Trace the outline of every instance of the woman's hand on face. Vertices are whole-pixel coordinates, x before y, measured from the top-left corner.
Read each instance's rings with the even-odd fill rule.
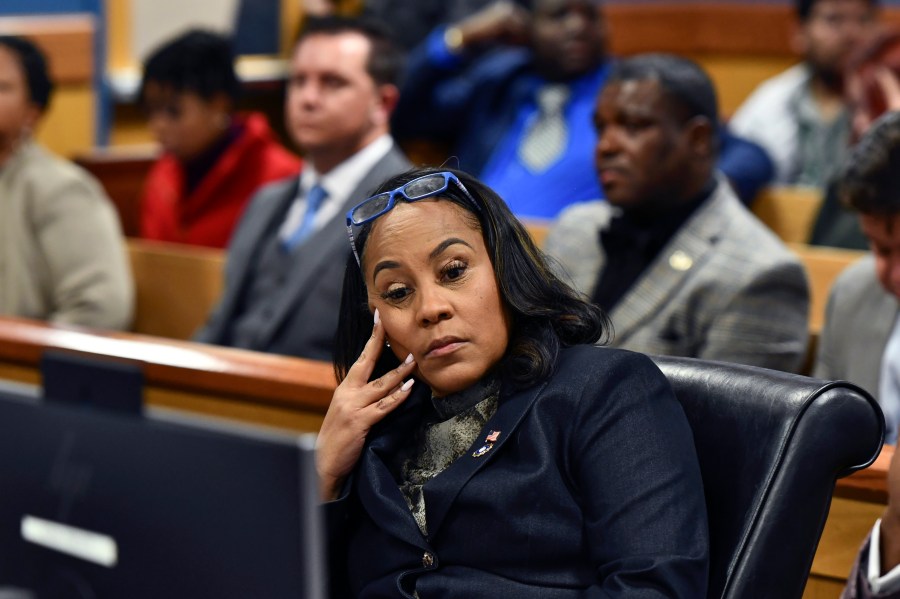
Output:
[[[412,378],[404,381],[416,368],[411,353],[402,364],[379,378],[369,381],[385,341],[383,327],[376,309],[373,332],[359,357],[335,391],[317,438],[316,463],[322,497],[325,502],[337,498],[342,484],[354,467],[361,453],[368,433],[372,427],[403,402],[409,395],[413,382]]]

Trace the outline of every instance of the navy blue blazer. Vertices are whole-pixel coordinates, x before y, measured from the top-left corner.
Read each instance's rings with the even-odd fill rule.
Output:
[[[422,597],[613,598],[706,597],[708,540],[702,484],[691,433],[682,410],[664,376],[646,356],[618,349],[581,346],[561,351],[557,371],[547,380],[526,390],[510,392],[503,385],[498,409],[469,451],[424,486],[428,537],[422,536],[399,489],[394,455],[411,440],[430,404],[428,388],[421,387],[407,402],[373,429],[344,497],[326,506],[330,531],[333,596],[372,597],[411,597],[414,590]],[[499,431],[499,438],[488,451],[481,450],[490,431]]]

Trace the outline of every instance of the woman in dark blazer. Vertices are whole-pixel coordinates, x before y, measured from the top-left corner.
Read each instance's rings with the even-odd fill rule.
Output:
[[[609,328],[605,316],[550,273],[544,258],[499,197],[478,181],[459,171],[420,169],[391,179],[347,215],[353,255],[346,267],[335,366],[340,381],[318,437],[317,466],[328,517],[333,596],[374,597],[557,597],[700,598],[706,595],[708,539],[701,479],[688,423],[665,378],[650,360],[641,354],[593,346]]]

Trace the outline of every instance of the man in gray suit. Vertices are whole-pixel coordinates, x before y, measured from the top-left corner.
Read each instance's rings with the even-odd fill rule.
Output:
[[[344,266],[349,249],[345,226],[345,213],[382,181],[412,166],[396,147],[389,133],[389,118],[398,98],[396,83],[402,58],[386,34],[372,23],[354,19],[329,17],[311,21],[297,42],[290,65],[286,104],[286,121],[293,138],[303,150],[306,162],[301,177],[271,184],[257,193],[242,217],[229,245],[223,296],[204,327],[195,335],[197,341],[330,361],[337,320]]]
[[[766,227],[742,206],[724,177],[716,173],[718,113],[716,95],[709,77],[693,62],[669,55],[643,55],[620,61],[598,98],[593,122],[599,134],[594,161],[608,201],[583,203],[567,209],[549,232],[545,250],[559,262],[575,286],[609,313],[614,327],[613,345],[647,353],[705,358],[790,370],[801,368],[807,347],[808,286],[802,265]]]
[[[873,252],[845,270],[833,285],[827,307],[825,324],[820,341],[814,375],[824,378],[849,380],[866,389],[878,399],[886,418],[886,442],[896,444],[900,414],[900,322],[898,315],[900,292],[900,162],[900,113],[894,112],[885,115],[869,130],[853,150],[840,176],[838,194],[842,201],[858,212],[862,231],[868,239]]]

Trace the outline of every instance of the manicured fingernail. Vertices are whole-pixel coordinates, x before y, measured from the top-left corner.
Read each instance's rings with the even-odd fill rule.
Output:
[[[374,312],[374,324],[378,324],[380,320],[380,317],[379,310],[376,308]]]
[[[408,365],[408,364],[412,363],[413,359],[413,354],[411,353],[410,352],[403,363]]]
[[[401,391],[407,391],[412,387],[414,383],[414,379],[410,379],[404,383],[401,387]]]

